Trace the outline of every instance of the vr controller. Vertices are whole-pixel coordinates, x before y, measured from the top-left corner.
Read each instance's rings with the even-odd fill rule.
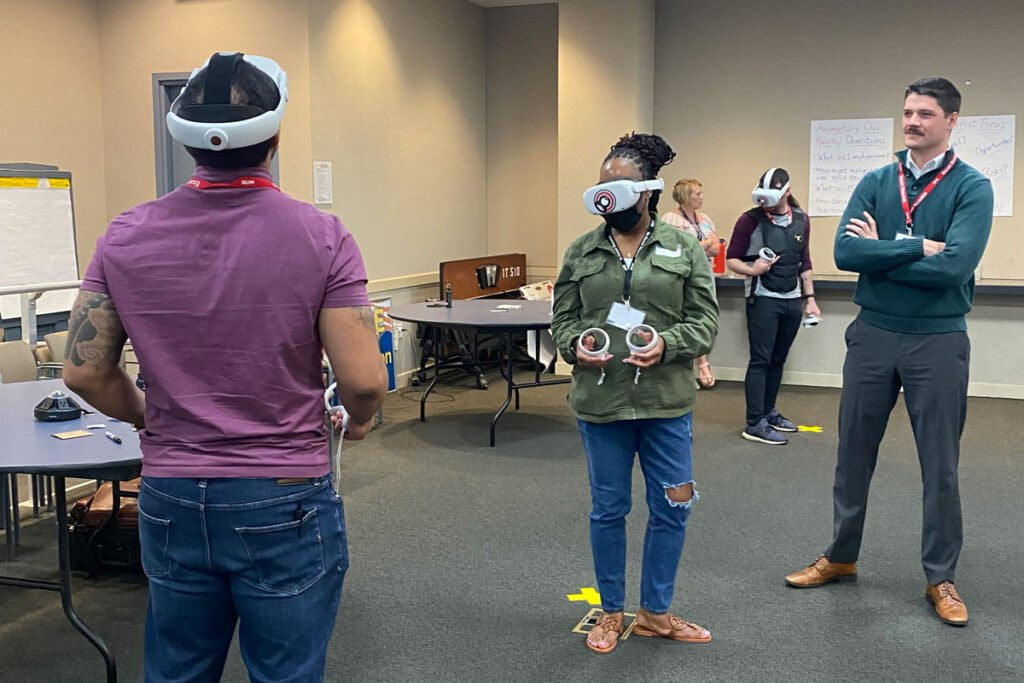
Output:
[[[605,330],[595,327],[586,330],[580,335],[577,341],[577,355],[581,354],[593,357],[599,357],[607,353],[610,346],[610,338]],[[597,383],[599,385],[603,384],[606,374],[602,366],[600,376]]]
[[[657,330],[649,325],[645,324],[641,324],[635,326],[628,330],[626,336],[627,346],[632,353],[637,353],[648,352],[656,347],[659,337]],[[637,367],[634,379],[634,384],[638,384],[639,378],[641,374],[641,368]]]

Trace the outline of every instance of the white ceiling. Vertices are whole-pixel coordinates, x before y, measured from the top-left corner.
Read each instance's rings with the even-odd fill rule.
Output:
[[[469,0],[473,3],[483,7],[498,7],[524,5],[545,4],[552,4],[557,3],[557,0]]]

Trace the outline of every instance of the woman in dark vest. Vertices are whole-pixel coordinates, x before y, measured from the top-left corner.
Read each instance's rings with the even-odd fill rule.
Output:
[[[790,193],[790,176],[784,168],[769,168],[760,178],[753,191],[755,207],[743,213],[736,222],[727,253],[727,266],[731,271],[745,276],[746,307],[750,357],[745,379],[746,411],[746,426],[741,435],[745,439],[772,445],[786,444],[788,439],[780,432],[797,432],[797,427],[777,410],[776,401],[787,356],[803,320],[815,325],[821,314],[815,299],[810,254],[810,220]]]

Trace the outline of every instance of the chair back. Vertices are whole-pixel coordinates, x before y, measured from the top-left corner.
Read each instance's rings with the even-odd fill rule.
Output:
[[[68,334],[67,330],[48,334],[44,336],[44,340],[50,351],[51,357],[51,361],[59,363],[64,360]]]
[[[0,342],[0,382],[5,383],[32,381],[37,379],[37,367],[34,355],[28,344],[23,341]]]

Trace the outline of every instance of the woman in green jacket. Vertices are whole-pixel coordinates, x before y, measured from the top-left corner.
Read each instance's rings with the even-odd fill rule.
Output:
[[[625,596],[626,516],[631,506],[631,479],[634,456],[638,453],[646,482],[649,517],[644,542],[640,605],[633,634],[693,642],[710,642],[710,632],[669,613],[690,508],[698,497],[691,472],[692,412],[696,394],[692,360],[709,352],[718,329],[718,312],[710,269],[697,239],[657,220],[656,203],[664,184],[656,174],[675,154],[659,136],[633,133],[620,139],[602,162],[598,183],[584,194],[585,208],[605,220],[600,226],[576,239],[566,252],[554,293],[553,336],[564,359],[575,366],[569,400],[576,415],[587,458],[592,500],[590,533],[596,577],[604,613],[587,637],[586,647],[601,654],[614,650],[622,633]]]

